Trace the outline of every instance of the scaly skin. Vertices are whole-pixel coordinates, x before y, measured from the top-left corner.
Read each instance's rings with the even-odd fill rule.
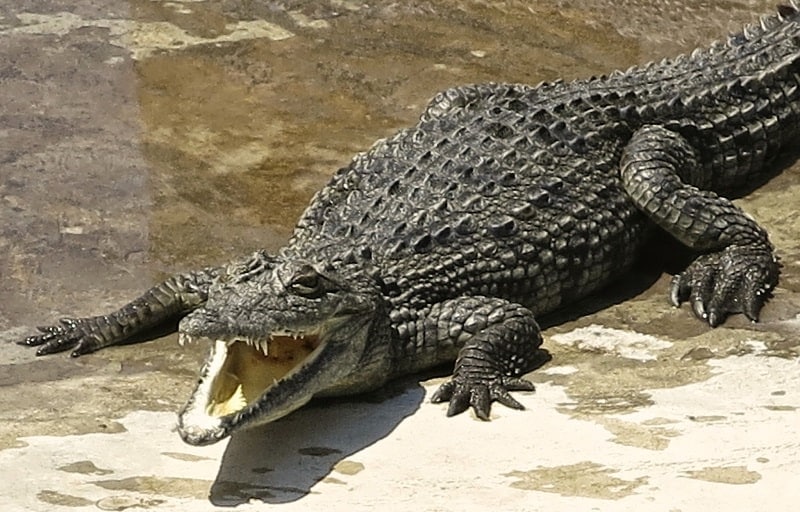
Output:
[[[434,401],[450,401],[450,416],[472,407],[480,418],[488,419],[492,400],[521,409],[509,391],[534,389],[520,376],[541,360],[541,338],[535,318],[595,291],[626,272],[652,229],[658,226],[701,255],[673,281],[670,297],[675,306],[689,300],[696,315],[713,327],[739,311],[754,321],[778,279],[778,263],[765,231],[721,194],[754,182],[797,137],[800,106],[800,16],[793,7],[781,7],[778,14],[705,51],[589,80],[537,85],[484,84],[448,89],[435,97],[416,124],[360,154],[314,197],[287,245],[275,255],[259,252],[241,261],[172,278],[111,315],[63,322],[23,341],[45,354],[73,347],[75,356],[112,345],[172,317],[187,315],[180,323],[181,338],[215,342],[197,389],[179,418],[179,432],[188,443],[211,443],[242,427],[279,418],[315,396],[358,392],[377,387],[390,378],[455,360],[455,374],[432,396]],[[266,346],[271,335],[315,350],[294,373],[263,380],[276,381],[238,409],[223,399],[221,375],[239,371],[232,354],[248,343],[277,358],[278,344]],[[251,379],[244,370],[226,386],[248,388]]]

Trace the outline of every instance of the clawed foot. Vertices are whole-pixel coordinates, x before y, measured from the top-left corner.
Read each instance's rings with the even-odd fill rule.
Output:
[[[100,344],[100,339],[87,328],[87,319],[62,318],[57,325],[37,328],[42,334],[28,337],[17,343],[22,345],[39,347],[36,352],[37,356],[50,354],[67,350],[74,347],[71,357],[76,357],[97,350]]]
[[[672,304],[677,307],[682,303],[688,301],[697,317],[714,327],[722,323],[729,314],[742,313],[753,322],[758,320],[760,310],[768,298],[778,279],[779,265],[772,252],[762,247],[742,246],[730,246],[719,252],[700,256],[682,273],[673,277],[670,297]]]
[[[492,402],[496,401],[510,408],[521,410],[525,407],[510,395],[509,391],[534,391],[535,387],[530,381],[514,377],[498,376],[491,378],[470,378],[460,375],[454,375],[451,380],[441,385],[431,398],[431,402],[438,403],[449,401],[447,416],[451,416],[462,413],[471,406],[475,412],[476,416],[482,420],[488,421]]]

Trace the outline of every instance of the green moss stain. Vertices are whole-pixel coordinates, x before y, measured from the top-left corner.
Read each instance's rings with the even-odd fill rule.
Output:
[[[162,452],[162,455],[178,460],[190,462],[195,462],[205,460],[213,460],[212,458],[206,457],[185,453],[178,452]]]
[[[98,468],[94,463],[88,460],[84,460],[58,467],[58,469],[65,472],[97,475],[106,475],[114,472],[111,470]]]
[[[713,423],[723,421],[727,419],[727,416],[717,415],[690,415],[686,417],[691,421],[702,423]]]
[[[792,412],[797,410],[797,406],[781,405],[765,405],[764,408],[771,411],[784,412]]]
[[[642,425],[651,426],[658,426],[674,424],[678,423],[678,421],[674,419],[667,418],[661,417],[654,417],[641,422]]]
[[[602,418],[597,420],[603,427],[615,436],[611,441],[622,445],[659,451],[664,450],[669,446],[670,438],[678,436],[679,432],[676,430],[663,427],[651,426],[647,426],[640,424],[612,418]]]
[[[347,484],[343,481],[334,477],[329,476],[322,479],[322,482],[337,485],[344,485]]]
[[[334,465],[333,470],[339,473],[346,475],[354,475],[364,470],[366,468],[362,463],[348,460],[344,460]]]
[[[560,495],[612,500],[623,498],[632,494],[640,487],[647,484],[647,478],[641,477],[634,480],[626,480],[613,475],[619,471],[590,461],[585,461],[576,464],[551,467],[543,467],[526,471],[513,471],[504,475],[515,479],[509,486],[519,489],[555,493]]]
[[[757,482],[762,478],[758,472],[749,470],[744,466],[726,466],[724,467],[706,467],[698,470],[686,471],[685,476],[689,478],[711,482],[730,484],[752,484]]]
[[[143,498],[121,494],[121,495],[108,496],[97,501],[95,505],[99,510],[108,511],[119,512],[131,509],[139,510],[156,508],[166,500],[153,498]]]
[[[84,498],[61,493],[56,491],[48,490],[43,490],[36,494],[38,500],[51,505],[69,507],[84,507],[92,505],[92,501]]]
[[[587,343],[548,343],[547,347],[557,364],[568,366],[577,370],[568,374],[550,374],[540,371],[527,375],[533,381],[563,386],[570,400],[559,405],[558,411],[573,417],[592,420],[614,414],[623,414],[647,408],[654,403],[651,396],[651,390],[675,388],[706,381],[715,374],[708,360],[756,353],[768,357],[782,357],[791,351],[784,346],[790,341],[781,333],[726,327],[711,330],[698,324],[688,311],[672,308],[663,304],[655,306],[650,296],[665,292],[668,283],[664,282],[663,291],[658,283],[645,293],[645,297],[607,308],[593,315],[560,325],[545,331],[545,339],[559,333],[584,332],[585,328],[622,330],[632,329],[629,309],[646,303],[650,318],[636,315],[635,328],[650,336],[660,336],[670,342],[655,344],[654,360],[639,360],[622,357],[617,353],[619,347],[601,347],[586,348]],[[792,406],[768,405],[769,410],[790,411]],[[661,439],[649,447],[661,446],[670,435],[660,435]],[[641,446],[643,440],[629,440],[633,445]],[[562,335],[561,340],[572,340],[575,336]],[[673,333],[665,338],[664,332]]]
[[[92,482],[95,486],[114,491],[128,491],[151,495],[168,496],[176,498],[186,498],[205,499],[212,482],[205,480],[185,478],[157,477],[149,476],[138,476],[122,479],[111,479]]]

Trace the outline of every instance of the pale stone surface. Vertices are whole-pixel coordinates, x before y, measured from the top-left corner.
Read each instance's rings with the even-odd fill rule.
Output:
[[[171,430],[174,413],[134,411],[119,419],[124,431],[113,434],[21,437],[26,446],[0,451],[0,468],[14,468],[13,477],[0,479],[0,495],[14,498],[4,510],[89,510],[127,503],[160,510],[202,510],[217,506],[239,505],[242,510],[260,509],[265,503],[281,503],[281,510],[389,510],[484,510],[499,502],[504,510],[752,510],[781,510],[800,499],[799,486],[789,485],[800,471],[800,377],[796,361],[750,355],[713,361],[714,376],[702,383],[652,391],[654,404],[633,413],[581,420],[556,410],[569,399],[561,386],[548,384],[521,398],[528,411],[495,410],[492,421],[486,424],[468,416],[447,419],[441,406],[428,404],[417,387],[380,403],[349,402],[314,405],[272,425],[244,433],[231,441],[204,448],[185,446]],[[664,445],[639,444],[640,437],[666,439]],[[428,396],[436,382],[424,384]]]

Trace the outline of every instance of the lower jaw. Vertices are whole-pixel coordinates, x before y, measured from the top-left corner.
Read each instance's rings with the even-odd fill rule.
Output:
[[[208,399],[211,395],[214,378],[214,373],[224,366],[228,348],[217,345],[224,342],[217,341],[209,358],[205,364],[203,373],[192,395],[179,414],[177,431],[186,443],[193,445],[208,445],[227,437],[228,433],[227,429],[223,427],[223,418],[210,415],[207,410]]]
[[[229,436],[230,431],[222,426],[222,421],[214,425],[201,426],[196,424],[184,425],[181,417],[179,421],[178,432],[184,442],[191,445],[198,446],[204,446],[213,444],[218,442]]]

